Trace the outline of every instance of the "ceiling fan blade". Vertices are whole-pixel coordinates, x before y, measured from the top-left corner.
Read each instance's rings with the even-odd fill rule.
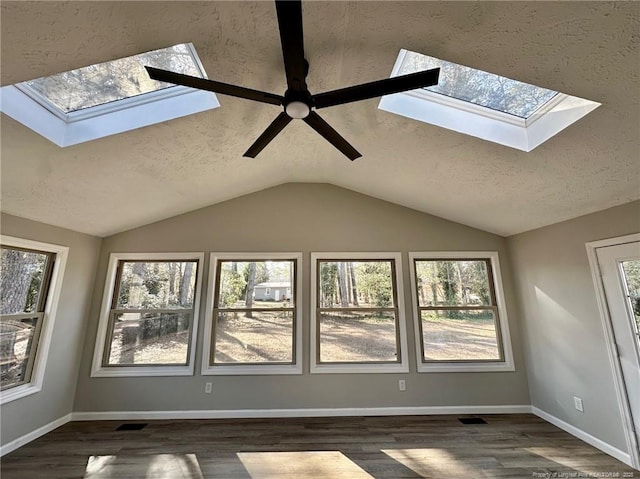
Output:
[[[308,64],[304,57],[303,25],[302,14],[302,5],[300,0],[281,0],[275,2],[284,61],[285,70],[288,88],[293,91],[307,91],[305,79],[308,72]]]
[[[304,120],[311,127],[328,141],[335,147],[352,161],[362,156],[356,149],[352,146],[335,130],[316,113],[312,111]]]
[[[275,137],[292,120],[286,113],[282,112],[276,118],[258,138],[244,154],[243,156],[246,157],[255,158]]]
[[[282,96],[274,94],[237,86],[197,77],[182,74],[146,66],[145,67],[150,77],[155,80],[198,89],[210,91],[221,94],[232,96],[275,105],[281,105],[284,99]]]
[[[429,70],[423,71],[381,80],[323,93],[313,96],[314,104],[317,109],[381,96],[436,85],[438,82],[440,68],[436,68]]]

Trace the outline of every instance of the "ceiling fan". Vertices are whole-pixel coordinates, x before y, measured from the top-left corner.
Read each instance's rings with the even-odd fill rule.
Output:
[[[434,85],[438,83],[439,68],[390,78],[313,95],[309,91],[305,80],[309,70],[309,64],[304,55],[302,11],[301,0],[277,0],[275,3],[282,47],[287,84],[288,88],[283,96],[201,78],[186,75],[151,67],[145,67],[150,77],[155,80],[200,89],[274,105],[283,106],[284,109],[242,156],[255,158],[284,128],[293,119],[301,119],[352,161],[362,155],[335,130],[317,114],[314,110]]]

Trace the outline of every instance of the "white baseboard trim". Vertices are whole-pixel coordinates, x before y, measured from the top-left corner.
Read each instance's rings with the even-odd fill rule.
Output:
[[[0,447],[0,457],[5,455],[71,421],[114,420],[152,420],[175,419],[262,418],[297,417],[323,417],[417,415],[508,414],[531,413],[554,425],[632,467],[630,455],[536,407],[525,405],[493,405],[491,406],[447,406],[405,407],[349,408],[277,409],[206,410],[168,411],[138,411],[74,412],[57,419]]]
[[[351,408],[275,409],[204,410],[170,411],[118,411],[96,412],[74,412],[71,420],[78,421],[105,420],[146,420],[169,419],[207,419],[230,418],[267,418],[290,417],[321,417],[344,416],[382,416],[405,415],[444,415],[467,414],[506,414],[531,413],[531,405],[498,405],[494,406],[449,406],[403,407]]]
[[[570,424],[534,406],[531,406],[531,412],[535,415],[589,444],[624,463],[632,467],[633,467],[630,454],[620,450],[601,440]]]
[[[53,421],[12,441],[0,447],[0,457],[5,455],[34,440],[44,435],[69,422],[72,420],[72,413],[70,413]]]

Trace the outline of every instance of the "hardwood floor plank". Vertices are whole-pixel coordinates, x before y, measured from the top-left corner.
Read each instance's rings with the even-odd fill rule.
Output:
[[[303,479],[406,479],[429,478],[532,478],[534,473],[562,473],[585,477],[618,473],[640,478],[640,473],[533,415],[485,415],[486,425],[462,425],[456,416],[413,416],[257,419],[181,420],[148,421],[148,425],[141,430],[115,431],[121,424],[134,421],[97,421],[69,423],[3,457],[0,463],[1,479]]]

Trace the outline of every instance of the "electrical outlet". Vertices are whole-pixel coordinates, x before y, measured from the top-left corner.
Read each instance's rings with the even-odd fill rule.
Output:
[[[398,385],[400,391],[406,391],[406,380],[399,380]]]
[[[574,396],[574,403],[575,409],[581,412],[584,412],[583,403],[582,399]]]
[[[212,392],[212,382],[207,382],[205,385],[205,393],[207,394],[211,394]]]

